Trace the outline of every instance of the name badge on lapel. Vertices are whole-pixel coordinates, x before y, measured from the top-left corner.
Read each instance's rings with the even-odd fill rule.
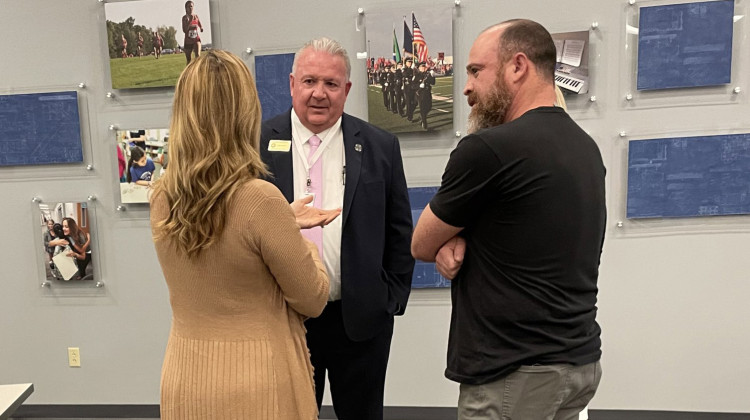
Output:
[[[268,151],[273,152],[289,152],[291,147],[291,140],[270,140],[268,146]]]

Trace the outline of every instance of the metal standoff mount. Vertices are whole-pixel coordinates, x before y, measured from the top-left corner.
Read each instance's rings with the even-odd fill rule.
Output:
[[[598,21],[595,21],[591,23],[591,29],[595,29],[594,30],[598,29],[599,25]]]
[[[365,11],[364,8],[360,7],[357,9],[357,13],[360,15],[363,15]]]
[[[461,0],[454,0],[454,3],[456,7],[459,7],[461,4]]]
[[[105,96],[110,99],[114,98],[115,96],[116,95],[112,92],[107,92]]]
[[[631,101],[633,99],[633,95],[631,93],[627,93],[625,96],[626,101]]]
[[[461,131],[456,131],[455,134],[456,137],[461,137],[462,135]]]
[[[627,135],[625,131],[620,131],[618,135],[619,135],[619,137],[623,138],[627,136],[625,135]]]
[[[94,195],[89,195],[87,198],[88,201],[92,201],[92,202],[97,200],[97,197]]]
[[[734,94],[738,94],[741,93],[741,87],[738,86],[733,88],[733,92]]]
[[[94,169],[94,166],[90,164],[89,163],[86,167],[86,170],[91,171]]]
[[[636,0],[628,0],[629,5],[634,5],[636,2]]]
[[[126,207],[122,205],[118,205],[116,208],[116,211],[121,212],[126,211],[127,209]]]
[[[250,54],[252,54],[253,50],[252,48],[248,47],[245,49],[245,53],[249,55]]]
[[[622,221],[618,221],[616,224],[617,229],[618,228],[622,228],[623,226],[624,225]]]
[[[47,288],[51,287],[51,282],[47,281],[43,281],[40,285],[41,288]]]
[[[597,101],[597,97],[594,95],[593,95],[589,97],[589,101],[591,102],[595,102]]]
[[[78,85],[78,87],[82,89],[86,88],[86,86],[85,82],[80,82]]]
[[[32,197],[31,201],[34,203],[38,203],[42,202],[42,199],[39,197],[36,196]]]
[[[110,131],[113,131],[118,128],[117,127],[115,124],[110,124],[108,128],[109,128]]]
[[[95,287],[99,288],[103,288],[104,287],[104,283],[100,281],[98,281],[97,283],[96,281]]]

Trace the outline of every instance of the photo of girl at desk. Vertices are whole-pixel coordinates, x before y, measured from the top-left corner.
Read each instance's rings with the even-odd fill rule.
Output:
[[[122,203],[147,203],[151,184],[161,176],[166,168],[167,154],[168,129],[137,129],[139,130],[117,131],[118,180],[120,187],[120,197]]]
[[[130,150],[130,158],[128,162],[127,183],[133,182],[139,185],[150,186],[152,181],[152,177],[155,171],[155,163],[148,157],[147,157],[144,150],[138,146],[133,146]]]

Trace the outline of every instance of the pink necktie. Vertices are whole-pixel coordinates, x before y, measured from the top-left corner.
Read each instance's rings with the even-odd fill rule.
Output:
[[[306,192],[310,192],[314,194],[314,207],[322,208],[323,199],[322,192],[323,188],[322,184],[323,180],[322,169],[322,157],[319,157],[315,163],[310,166],[309,179],[310,185],[306,187]],[[301,231],[304,236],[317,245],[321,259],[323,258],[322,233],[322,227],[314,227],[309,229],[304,229]],[[308,163],[310,164],[314,155],[321,143],[321,139],[317,135],[313,135],[308,141],[310,148],[308,156]]]

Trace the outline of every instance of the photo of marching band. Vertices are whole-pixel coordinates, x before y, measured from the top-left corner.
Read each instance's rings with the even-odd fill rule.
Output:
[[[453,129],[453,67],[452,44],[452,10],[436,8],[419,12],[421,24],[417,21],[417,13],[398,10],[367,14],[367,35],[368,57],[367,63],[368,87],[368,108],[369,122],[393,133],[420,132]]]

